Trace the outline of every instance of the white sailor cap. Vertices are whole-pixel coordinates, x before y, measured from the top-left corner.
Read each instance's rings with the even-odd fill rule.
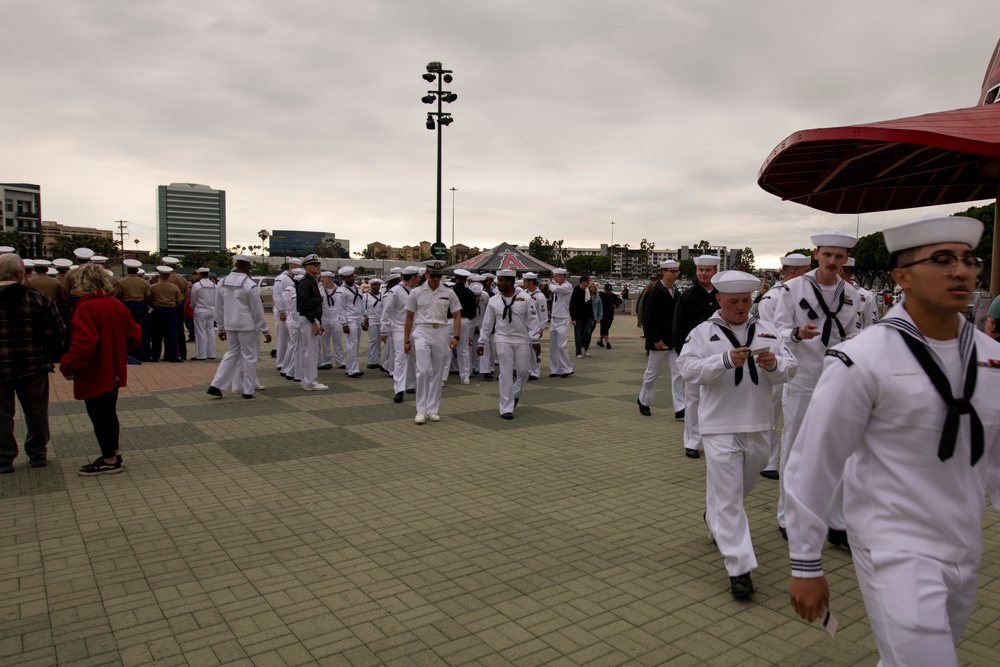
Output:
[[[291,270],[293,275],[298,277],[306,275],[306,270],[302,268],[296,268]]]
[[[974,248],[978,246],[984,228],[983,223],[976,219],[963,216],[950,216],[928,215],[906,225],[883,230],[884,239],[889,252],[893,253],[926,245],[945,243],[962,243]]]
[[[553,275],[567,275],[568,273],[569,272],[565,269],[561,268],[557,268],[552,271]]]
[[[161,258],[164,264],[172,266],[177,265],[180,261],[179,259],[171,256],[166,256]]]
[[[422,266],[421,266],[419,267],[418,268],[418,274],[422,276],[426,274],[426,267]]]
[[[454,281],[444,281],[445,286],[449,287],[453,287],[455,285]]]
[[[210,273],[210,269],[205,267],[202,267],[197,269],[194,273],[199,274],[208,274]]]
[[[123,261],[124,266],[131,268],[137,268],[141,267],[142,263],[138,260],[132,259],[127,259]]]
[[[10,254],[15,252],[15,248],[14,248],[10,246],[0,246],[0,254]]]
[[[292,265],[301,266],[302,262],[302,259],[298,257],[291,257],[287,260],[290,266]]]
[[[355,267],[347,265],[349,266],[343,266],[338,269],[339,275],[344,277],[352,275],[355,273]]]
[[[71,266],[69,267],[71,270],[80,268],[79,267],[79,265],[75,264],[71,264]]]
[[[827,230],[821,233],[811,236],[811,241],[815,247],[829,246],[834,247],[842,247],[848,249],[853,248],[856,244],[858,239],[839,230]]]
[[[538,277],[537,273],[533,272],[527,272],[522,275],[522,279],[526,280],[530,280],[537,281]]]
[[[662,270],[678,268],[680,266],[679,262],[672,260],[667,260],[659,264],[659,268]]]
[[[81,247],[74,250],[73,253],[76,258],[84,260],[92,258],[95,254],[93,250],[86,248]]]
[[[336,275],[334,272],[330,271],[321,271],[321,277],[328,277],[332,278]]]
[[[401,275],[409,275],[411,276],[420,272],[419,267],[411,265],[401,269],[400,270]]]
[[[469,281],[472,283],[480,284],[485,281],[485,276],[477,274],[473,274],[475,275],[470,276]]]
[[[70,268],[72,265],[72,261],[68,259],[62,258],[57,259],[53,260],[53,265],[58,268]]]
[[[383,282],[381,278],[376,277],[369,280],[369,285],[381,285]]]
[[[47,267],[51,266],[51,261],[44,259],[36,259],[32,260],[35,267]]]
[[[108,257],[97,255],[91,256],[91,263],[100,264],[104,264],[108,261]]]
[[[33,260],[29,259],[22,259],[22,261],[24,268],[29,269],[33,269],[35,265],[34,264]]]
[[[470,271],[463,269],[459,268],[454,270],[453,273],[455,276],[460,277],[467,278],[472,275]]]
[[[809,266],[811,262],[811,258],[805,255],[798,253],[792,253],[780,258],[781,266],[792,266],[794,267]]]
[[[501,269],[503,270],[498,270],[497,275],[499,277],[516,278],[516,271],[511,269]]]
[[[699,255],[701,256],[694,257],[693,260],[696,266],[718,266],[720,262],[720,257],[712,255]]]
[[[174,268],[167,266],[160,265],[162,266],[157,266],[156,268],[158,272],[164,274],[168,274],[174,272]]]
[[[523,287],[523,279],[519,279],[514,281],[516,282],[514,283],[516,287]]]
[[[469,289],[476,294],[480,294],[484,291],[484,287],[481,282],[473,282],[469,285]]]
[[[105,273],[106,272],[108,276],[113,278],[115,276],[114,272],[108,269],[105,269]]]
[[[46,275],[50,276],[54,276],[58,275],[58,271],[55,268],[49,267],[46,272]]]
[[[241,262],[252,263],[252,259],[249,255],[241,254],[235,254],[232,258],[233,262]]]
[[[146,272],[145,273],[144,269],[140,268],[138,271],[138,275],[140,276],[144,276]]]
[[[485,279],[493,279],[495,280],[497,276],[495,274],[491,273],[487,272],[489,273],[483,274]]]
[[[402,272],[402,268],[397,266],[396,266],[389,268],[389,273],[390,275],[399,274]]]
[[[721,293],[749,293],[759,288],[761,281],[754,275],[740,271],[730,270],[720,272],[712,277],[711,281],[714,287]]]
[[[852,268],[855,267],[855,261],[856,261],[854,257],[849,257],[844,264],[844,267],[848,268]]]

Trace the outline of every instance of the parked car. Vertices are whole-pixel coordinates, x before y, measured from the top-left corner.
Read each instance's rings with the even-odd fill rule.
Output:
[[[263,304],[265,308],[273,308],[273,289],[275,278],[273,277],[258,277],[256,279],[258,288]]]

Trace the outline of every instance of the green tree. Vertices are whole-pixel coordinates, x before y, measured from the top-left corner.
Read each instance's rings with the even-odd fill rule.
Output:
[[[189,268],[229,268],[232,263],[232,254],[228,252],[210,251],[197,251],[185,254],[182,259],[181,266]]]
[[[700,250],[699,255],[707,253],[707,252],[711,245],[709,242],[703,239],[699,241],[699,242],[695,247],[695,249]]]
[[[340,242],[332,238],[328,238],[318,241],[315,245],[314,252],[321,257],[326,258],[349,258],[349,253],[345,250]]]
[[[270,237],[270,233],[265,229],[261,229],[257,234],[261,239],[262,244],[266,243],[268,238]]]
[[[30,256],[31,243],[28,237],[24,234],[18,231],[2,231],[0,234],[0,245],[6,245],[14,248],[16,254],[23,258]]]
[[[989,283],[992,270],[992,255],[994,231],[995,210],[996,206],[995,202],[985,206],[971,207],[964,211],[952,214],[959,216],[971,217],[984,222],[984,230],[979,244],[975,250],[976,255],[982,259],[984,263],[982,279]]]
[[[739,250],[739,255],[737,263],[737,266],[740,270],[751,273],[755,272],[755,257],[752,248],[746,247]]]
[[[642,274],[647,275],[652,274],[652,260],[655,243],[651,242],[644,238],[640,241],[640,248],[638,258],[639,267],[637,267]]]
[[[592,270],[594,275],[610,275],[611,269],[611,258],[606,255],[599,255],[595,256],[592,256]]]
[[[889,268],[890,255],[885,244],[883,233],[879,231],[859,238],[858,243],[850,251],[855,260],[854,278],[861,285],[871,287],[877,283],[880,287],[891,283],[891,272]]]
[[[565,259],[565,253],[563,247],[563,240],[561,239],[552,242],[552,250],[551,261],[550,263],[557,267],[563,267]]]
[[[528,253],[532,256],[541,261],[547,263],[552,264],[552,244],[546,239],[539,235],[530,241],[528,245]]]
[[[73,258],[73,250],[82,247],[89,248],[99,255],[114,257],[117,252],[118,246],[117,240],[107,238],[94,235],[75,235],[71,236],[61,235],[56,237],[46,248],[51,258]]]
[[[679,265],[680,276],[693,279],[696,274],[696,266],[693,259],[689,258],[687,259],[683,259],[679,261]]]
[[[786,253],[786,256],[793,254],[800,254],[811,258],[810,269],[814,269],[818,267],[818,261],[813,258],[814,253],[812,248],[797,248],[799,249],[794,249]]]

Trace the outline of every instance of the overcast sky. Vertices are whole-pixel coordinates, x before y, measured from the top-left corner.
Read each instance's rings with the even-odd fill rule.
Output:
[[[643,237],[666,249],[699,243],[753,247],[760,266],[808,242],[809,234],[835,227],[854,232],[857,217],[826,214],[775,198],[756,186],[757,171],[773,147],[796,130],[894,118],[975,105],[989,58],[1000,34],[1000,4],[978,0],[939,2],[848,0],[840,2],[701,0],[419,0],[0,0],[5,27],[0,42],[2,157],[0,181],[41,184],[45,220],[111,229],[124,218],[143,249],[155,249],[155,187],[173,182],[197,182],[227,191],[229,245],[258,243],[257,230],[286,228],[332,232],[358,250],[375,239],[395,246],[434,239],[436,134],[425,129],[425,64],[437,59],[454,72],[454,124],[444,129],[443,240],[451,244],[452,186],[455,192],[455,241],[472,246],[527,242],[537,234],[575,246],[594,246],[613,239],[637,247]],[[862,235],[936,209],[860,216]]]

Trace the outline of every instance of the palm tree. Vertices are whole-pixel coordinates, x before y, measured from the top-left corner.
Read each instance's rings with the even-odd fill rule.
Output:
[[[261,238],[262,244],[265,243],[270,236],[269,232],[265,229],[263,229],[259,231],[257,235]]]

